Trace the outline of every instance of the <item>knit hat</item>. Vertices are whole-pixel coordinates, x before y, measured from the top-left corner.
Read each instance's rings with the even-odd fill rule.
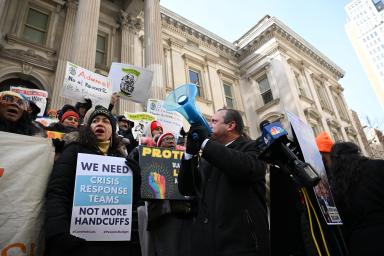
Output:
[[[171,137],[175,138],[173,134],[168,132],[169,133],[165,133],[160,136],[157,141],[157,147],[161,147],[162,142],[165,137],[168,136],[173,136]]]
[[[102,115],[106,116],[109,120],[111,124],[112,128],[112,135],[113,137],[116,133],[116,120],[110,111],[104,107],[100,105],[96,105],[98,106],[93,107],[87,111],[86,115],[84,117],[83,124],[90,126],[92,122],[93,119],[98,115]]]
[[[62,118],[63,114],[69,111],[72,111],[78,113],[76,109],[73,105],[67,104],[65,104],[57,113],[57,117],[59,120],[63,120]]]
[[[153,130],[158,129],[156,128],[161,128],[163,131],[163,128],[159,122],[157,121],[152,121],[150,125],[150,129],[152,134]]]
[[[79,120],[80,119],[79,114],[74,111],[69,110],[71,111],[66,111],[62,116],[60,122],[62,122],[67,118],[71,116],[75,117]]]
[[[321,132],[316,138],[316,143],[318,148],[320,152],[329,153],[330,153],[333,145],[334,144],[332,140],[329,135],[325,132]]]

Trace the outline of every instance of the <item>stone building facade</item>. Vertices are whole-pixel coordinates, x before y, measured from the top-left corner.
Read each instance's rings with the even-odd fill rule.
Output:
[[[259,135],[258,124],[263,120],[279,120],[286,123],[285,109],[292,112],[310,124],[316,134],[325,129],[335,140],[349,140],[363,145],[352,117],[343,97],[343,89],[338,82],[344,75],[344,71],[310,44],[275,17],[266,16],[233,44],[198,25],[161,6],[158,0],[28,0],[0,0],[0,91],[14,84],[46,90],[49,94],[51,107],[57,108],[69,101],[59,96],[64,74],[66,60],[107,76],[111,62],[122,62],[144,67],[154,71],[151,93],[151,97],[163,99],[165,95],[180,85],[190,82],[197,84],[199,93],[196,104],[208,119],[218,109],[225,107],[238,109],[243,115],[248,133],[254,138]],[[127,111],[141,111],[145,106],[121,100],[115,110],[118,114]]]

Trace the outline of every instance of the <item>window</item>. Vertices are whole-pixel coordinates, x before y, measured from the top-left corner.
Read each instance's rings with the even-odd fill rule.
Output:
[[[23,38],[34,43],[42,45],[45,44],[48,30],[49,20],[49,16],[48,14],[32,8],[29,8],[27,17],[23,33]]]
[[[107,37],[99,34],[97,36],[96,55],[95,64],[98,65],[106,65],[106,56],[107,42]]]
[[[223,84],[225,97],[226,102],[226,106],[229,108],[235,108],[234,98],[233,96],[232,89],[232,85],[226,84],[225,83]]]
[[[264,104],[266,104],[272,101],[273,99],[272,91],[271,90],[267,76],[265,76],[260,80],[258,81],[260,92],[261,95],[263,100]]]
[[[345,120],[349,120],[348,116],[348,112],[345,105],[342,100],[340,96],[340,95],[335,94],[334,96],[335,102],[336,105],[338,110],[339,110],[340,117]]]
[[[325,89],[323,84],[316,80],[315,81],[315,86],[319,99],[320,103],[322,107],[328,109],[328,110],[332,110],[332,109],[329,98],[328,99],[327,93]]]
[[[303,89],[303,84],[299,73],[295,72],[294,71],[295,81],[296,85],[299,91],[299,94],[305,96],[307,96],[304,87]]]
[[[202,89],[201,85],[200,74],[199,72],[193,70],[189,70],[189,81],[197,86],[197,96],[202,97],[203,97]]]

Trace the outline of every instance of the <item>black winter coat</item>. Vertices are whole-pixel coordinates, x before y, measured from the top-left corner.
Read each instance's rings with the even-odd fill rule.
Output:
[[[342,204],[338,204],[337,206],[342,218],[347,239],[351,255],[366,255],[375,256],[384,255],[384,168],[384,160],[367,160],[362,164],[360,178],[357,184],[353,189],[353,193],[349,195],[351,207],[346,207]]]
[[[140,248],[138,240],[137,221],[133,220],[132,227],[131,241],[116,242],[82,241],[81,240],[69,235],[75,181],[77,158],[78,153],[95,154],[102,154],[97,148],[90,148],[75,142],[66,146],[58,159],[55,163],[53,169],[47,189],[46,212],[46,219],[45,228],[47,243],[47,255],[57,256],[66,255],[76,256],[77,255],[85,256],[90,255],[94,256],[119,255],[140,255]],[[141,180],[139,172],[134,171],[133,180],[133,218],[135,213],[135,203],[139,197]],[[120,152],[109,152],[108,156],[124,156]]]
[[[197,202],[196,217],[192,226],[192,251],[191,255],[208,256],[225,255],[242,256],[269,255],[269,235],[265,195],[265,180],[266,164],[258,158],[258,148],[256,142],[248,140],[241,136],[227,147],[211,140],[205,145],[200,162],[197,169],[197,158],[182,161],[181,167],[178,178],[180,192],[185,195],[195,195]]]

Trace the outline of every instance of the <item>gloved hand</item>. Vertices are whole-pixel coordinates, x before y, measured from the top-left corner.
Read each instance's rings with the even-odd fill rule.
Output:
[[[57,138],[53,138],[52,140],[52,144],[53,144],[55,148],[55,152],[61,152],[63,150],[65,143],[63,140]]]
[[[188,133],[187,138],[186,149],[186,153],[193,155],[197,155],[200,150],[201,146],[204,141],[204,140],[208,138],[208,132],[204,125],[198,124],[192,124]]]

